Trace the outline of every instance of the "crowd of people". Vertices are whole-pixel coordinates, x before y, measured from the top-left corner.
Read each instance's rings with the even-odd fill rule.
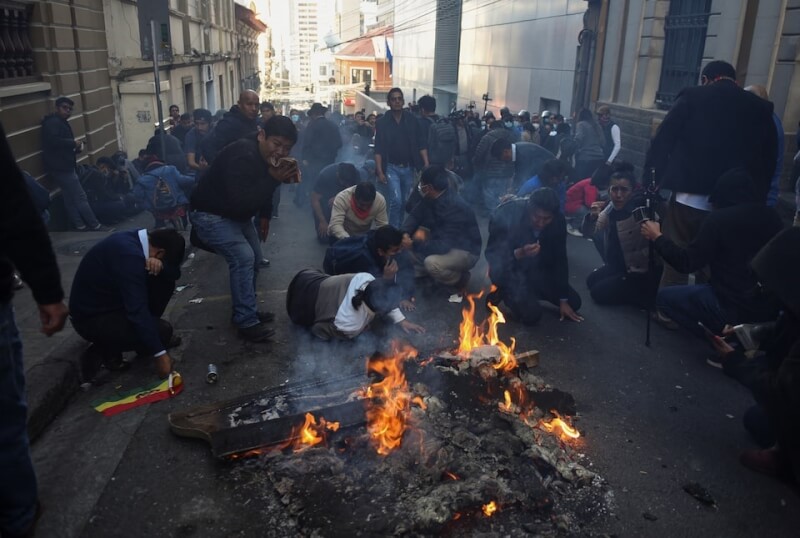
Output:
[[[344,117],[315,102],[306,113],[292,109],[287,117],[247,89],[221,117],[201,108],[185,115],[172,105],[169,132],[160,128],[133,162],[121,154],[101,159],[87,171],[75,171],[75,155],[83,149],[66,122],[74,103],[59,97],[55,112],[43,121],[46,170],[61,187],[70,220],[77,230],[104,230],[110,219],[145,209],[153,213],[157,229],[115,233],[98,243],[82,260],[72,284],[70,307],[74,329],[92,344],[82,360],[86,377],[103,364],[112,370],[125,367],[121,353],[132,350],[154,358],[158,375],[167,376],[173,368],[168,350],[180,342],[162,315],[179,276],[186,243],[176,228],[191,225],[190,242],[226,260],[232,303],[231,318],[242,340],[269,343],[276,313],[257,309],[258,270],[269,264],[260,250],[278,210],[281,190],[291,189],[297,211],[310,212],[308,236],[327,246],[321,270],[300,268],[288,286],[286,306],[290,319],[321,340],[352,339],[367,330],[395,325],[407,333],[423,333],[426,327],[412,321],[419,294],[432,297],[467,294],[475,265],[485,255],[493,288],[485,304],[505,308],[511,319],[528,326],[540,323],[550,304],[561,320],[582,321],[580,294],[569,284],[570,235],[594,241],[601,264],[585,278],[591,299],[600,306],[629,305],[642,309],[668,328],[685,330],[710,343],[709,362],[753,389],[757,402],[745,424],[766,450],[744,452],[742,464],[785,479],[800,477],[800,393],[794,369],[800,358],[800,291],[794,277],[800,265],[800,227],[786,229],[774,206],[782,153],[782,128],[776,125],[771,104],[761,90],[739,88],[733,66],[716,60],[704,68],[700,86],[685,89],[663,121],[649,148],[643,174],[619,158],[625,137],[606,106],[580,110],[571,121],[557,113],[502,110],[479,117],[472,109],[436,116],[436,99],[426,95],[407,108],[401,88],[388,91],[386,112]],[[66,315],[50,252],[38,270],[20,256],[17,243],[3,243],[3,250],[33,289],[48,334],[60,329]],[[33,507],[20,505],[15,521],[3,513],[2,531],[31,516]],[[489,218],[485,251],[479,218]],[[751,342],[757,333],[762,351]],[[39,248],[47,251],[46,233]]]

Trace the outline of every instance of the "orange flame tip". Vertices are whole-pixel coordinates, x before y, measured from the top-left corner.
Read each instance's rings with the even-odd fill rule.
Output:
[[[495,501],[490,501],[489,503],[482,506],[482,510],[485,516],[487,517],[491,517],[497,510],[497,505]]]

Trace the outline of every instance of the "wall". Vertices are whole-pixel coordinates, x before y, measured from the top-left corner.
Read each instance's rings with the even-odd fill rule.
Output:
[[[493,100],[488,107],[496,113],[502,106],[509,106],[514,112],[521,109],[539,110],[542,98],[560,101],[560,112],[567,114],[571,111],[578,34],[583,27],[583,15],[587,8],[585,0],[511,0],[487,5],[485,0],[463,0],[461,50],[459,63],[458,102],[461,108],[471,101],[480,102],[481,96],[488,91]]]

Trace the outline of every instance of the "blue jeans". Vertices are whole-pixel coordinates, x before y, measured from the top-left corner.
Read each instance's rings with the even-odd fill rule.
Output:
[[[25,384],[22,351],[22,345],[15,322],[13,308],[10,303],[0,304],[0,535],[21,533],[30,526],[35,515],[37,498],[37,488],[36,479],[30,456],[26,419],[27,409],[25,398]]]
[[[209,213],[194,210],[190,215],[190,219],[200,239],[217,253],[223,256],[228,264],[233,312],[233,323],[240,328],[247,328],[258,324],[256,293],[256,284],[261,252],[258,235],[251,219],[240,222]]]
[[[93,228],[99,225],[98,221],[88,202],[86,194],[81,185],[77,174],[74,172],[64,172],[51,174],[51,176],[60,187],[67,216],[74,227],[80,229],[86,227]]]
[[[699,285],[669,286],[661,289],[658,293],[656,301],[657,309],[666,316],[673,320],[679,325],[700,337],[704,337],[704,332],[697,322],[701,322],[715,334],[721,334],[727,320],[725,315],[713,290],[709,284],[697,284]]]
[[[405,210],[404,206],[413,186],[414,178],[413,168],[406,166],[399,166],[391,164],[387,164],[385,173],[387,180],[389,193],[388,208],[388,212],[389,224],[397,228],[401,227]]]

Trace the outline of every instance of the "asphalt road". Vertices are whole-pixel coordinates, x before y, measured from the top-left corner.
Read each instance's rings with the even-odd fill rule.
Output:
[[[181,283],[192,285],[177,294],[167,314],[185,340],[176,355],[186,385],[179,397],[107,418],[92,410],[89,402],[113,392],[115,386],[136,387],[153,379],[150,364],[139,363],[107,384],[77,396],[33,447],[44,510],[37,536],[127,537],[132,536],[276,536],[275,526],[284,516],[266,478],[214,460],[206,442],[175,437],[168,429],[166,417],[171,411],[249,393],[280,384],[364,370],[364,359],[378,344],[367,337],[354,344],[319,344],[291,326],[283,306],[288,282],[299,268],[321,265],[324,249],[315,242],[308,210],[298,211],[285,195],[280,218],[273,222],[266,253],[273,263],[259,277],[262,307],[278,312],[276,343],[253,345],[240,342],[231,324],[227,269],[221,259],[201,251],[187,264]],[[509,321],[500,334],[517,337],[517,350],[538,349],[542,354],[537,374],[555,387],[575,395],[579,414],[576,424],[583,434],[581,450],[614,492],[614,513],[586,533],[626,536],[796,536],[800,527],[800,503],[795,490],[742,468],[737,461],[739,450],[752,446],[741,426],[741,416],[752,401],[747,391],[704,362],[706,348],[689,336],[653,326],[652,349],[644,346],[645,313],[629,308],[597,308],[590,300],[582,281],[599,260],[591,242],[569,237],[571,281],[583,298],[585,323],[559,322],[554,311],[532,330]],[[419,298],[420,310],[408,317],[428,328],[426,336],[412,338],[419,349],[447,349],[456,338],[461,306],[440,298]],[[705,487],[716,501],[717,509],[705,507],[681,489],[689,481]],[[219,366],[220,383],[207,386],[204,376],[208,362]],[[478,289],[486,267],[483,260],[473,273],[472,287]],[[203,298],[199,305],[188,300]]]

